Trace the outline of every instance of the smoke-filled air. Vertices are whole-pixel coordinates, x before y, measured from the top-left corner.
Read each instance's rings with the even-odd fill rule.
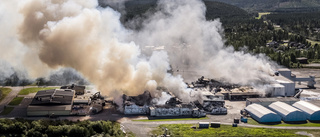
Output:
[[[244,85],[252,85],[264,81],[273,80],[270,76],[274,66],[265,55],[253,55],[240,51],[235,51],[232,47],[224,44],[224,34],[221,22],[217,19],[212,21],[207,21],[205,17],[206,8],[202,0],[160,0],[157,4],[157,11],[151,13],[143,20],[130,20],[129,25],[142,24],[138,30],[128,29],[120,21],[121,13],[109,7],[101,8],[96,0],[0,0],[0,28],[1,32],[0,39],[0,78],[10,75],[14,70],[23,73],[25,77],[32,79],[39,77],[48,77],[53,72],[65,68],[71,68],[75,70],[105,95],[112,96],[124,93],[128,95],[138,95],[147,90],[151,92],[153,96],[161,96],[161,93],[157,93],[157,87],[164,87],[180,98],[188,101],[190,91],[180,75],[173,75],[167,72],[173,65],[196,70],[202,75],[212,78],[225,80],[229,82]]]

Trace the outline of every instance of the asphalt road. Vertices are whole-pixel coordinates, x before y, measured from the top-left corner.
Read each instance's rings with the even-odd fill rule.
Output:
[[[22,87],[4,87],[7,88],[11,88],[12,90],[0,103],[0,112],[2,112],[4,108],[4,106],[8,105],[11,101],[12,99],[16,97],[20,90],[24,88]]]

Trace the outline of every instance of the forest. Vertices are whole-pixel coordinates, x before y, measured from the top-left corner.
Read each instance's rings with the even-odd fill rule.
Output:
[[[204,0],[207,9],[206,12],[206,20],[213,20],[219,18],[224,28],[226,42],[226,46],[233,46],[235,50],[242,50],[254,54],[258,54],[262,53],[279,64],[291,68],[303,67],[297,60],[297,58],[306,57],[310,63],[320,63],[320,48],[319,44],[320,38],[320,12],[272,12],[269,14],[264,16],[260,19],[255,19],[259,12],[248,12],[245,10],[238,7],[221,2],[217,2],[212,0]],[[132,29],[138,29],[142,26],[138,25],[134,27],[127,25],[126,24],[135,18],[142,20],[149,14],[156,10],[156,0],[147,1],[146,0],[135,3],[132,1],[125,2],[125,9],[126,13],[122,15],[122,21],[125,26]],[[279,1],[283,3],[288,1]]]

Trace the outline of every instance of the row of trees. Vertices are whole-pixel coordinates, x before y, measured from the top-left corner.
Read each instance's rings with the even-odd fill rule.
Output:
[[[127,135],[121,131],[119,123],[107,121],[80,121],[74,122],[66,120],[58,120],[54,121],[50,120],[41,120],[33,121],[21,119],[12,120],[8,119],[0,119],[0,136],[20,136],[41,137],[46,136],[51,137],[68,136],[73,137],[77,137],[100,136],[112,136],[123,137]]]

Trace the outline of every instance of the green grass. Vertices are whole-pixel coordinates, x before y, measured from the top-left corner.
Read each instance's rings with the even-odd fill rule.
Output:
[[[16,97],[8,104],[11,105],[19,105],[21,103],[24,98],[25,97]]]
[[[150,119],[152,120],[147,119],[133,120],[131,121],[135,121],[148,122],[163,121],[174,121],[189,120],[197,120],[210,119],[207,117],[204,117],[200,118],[181,118],[167,119]]]
[[[35,93],[41,90],[42,90],[56,89],[58,87],[50,87],[42,88],[34,87],[32,88],[26,88],[21,90],[18,95],[28,95],[30,93]]]
[[[262,16],[270,14],[270,12],[259,12],[259,16],[254,19],[261,19]]]
[[[14,108],[15,107],[6,107],[0,114],[1,115],[6,115],[10,113]]]
[[[261,124],[254,120],[255,119],[249,118],[248,119],[248,124],[256,125],[267,126],[286,126],[291,127],[289,126],[294,127],[320,127],[320,123],[312,123],[310,122],[302,124],[289,124],[285,123],[282,121],[281,123],[277,124]]]
[[[164,133],[164,129],[167,128],[170,135],[172,136],[195,137],[219,136],[230,136],[234,137],[249,136],[255,137],[256,136],[261,136],[270,137],[274,136],[289,137],[294,137],[301,136],[303,135],[299,135],[295,134],[296,132],[301,131],[306,131],[307,133],[311,132],[315,133],[315,134],[320,132],[319,130],[298,130],[278,129],[257,128],[239,127],[233,127],[230,125],[223,125],[222,124],[220,128],[198,129],[194,129],[190,127],[196,125],[186,124],[163,124],[165,125],[161,125],[150,133],[160,135]]]
[[[0,102],[13,90],[9,88],[0,88],[1,92],[2,91],[0,99]]]

